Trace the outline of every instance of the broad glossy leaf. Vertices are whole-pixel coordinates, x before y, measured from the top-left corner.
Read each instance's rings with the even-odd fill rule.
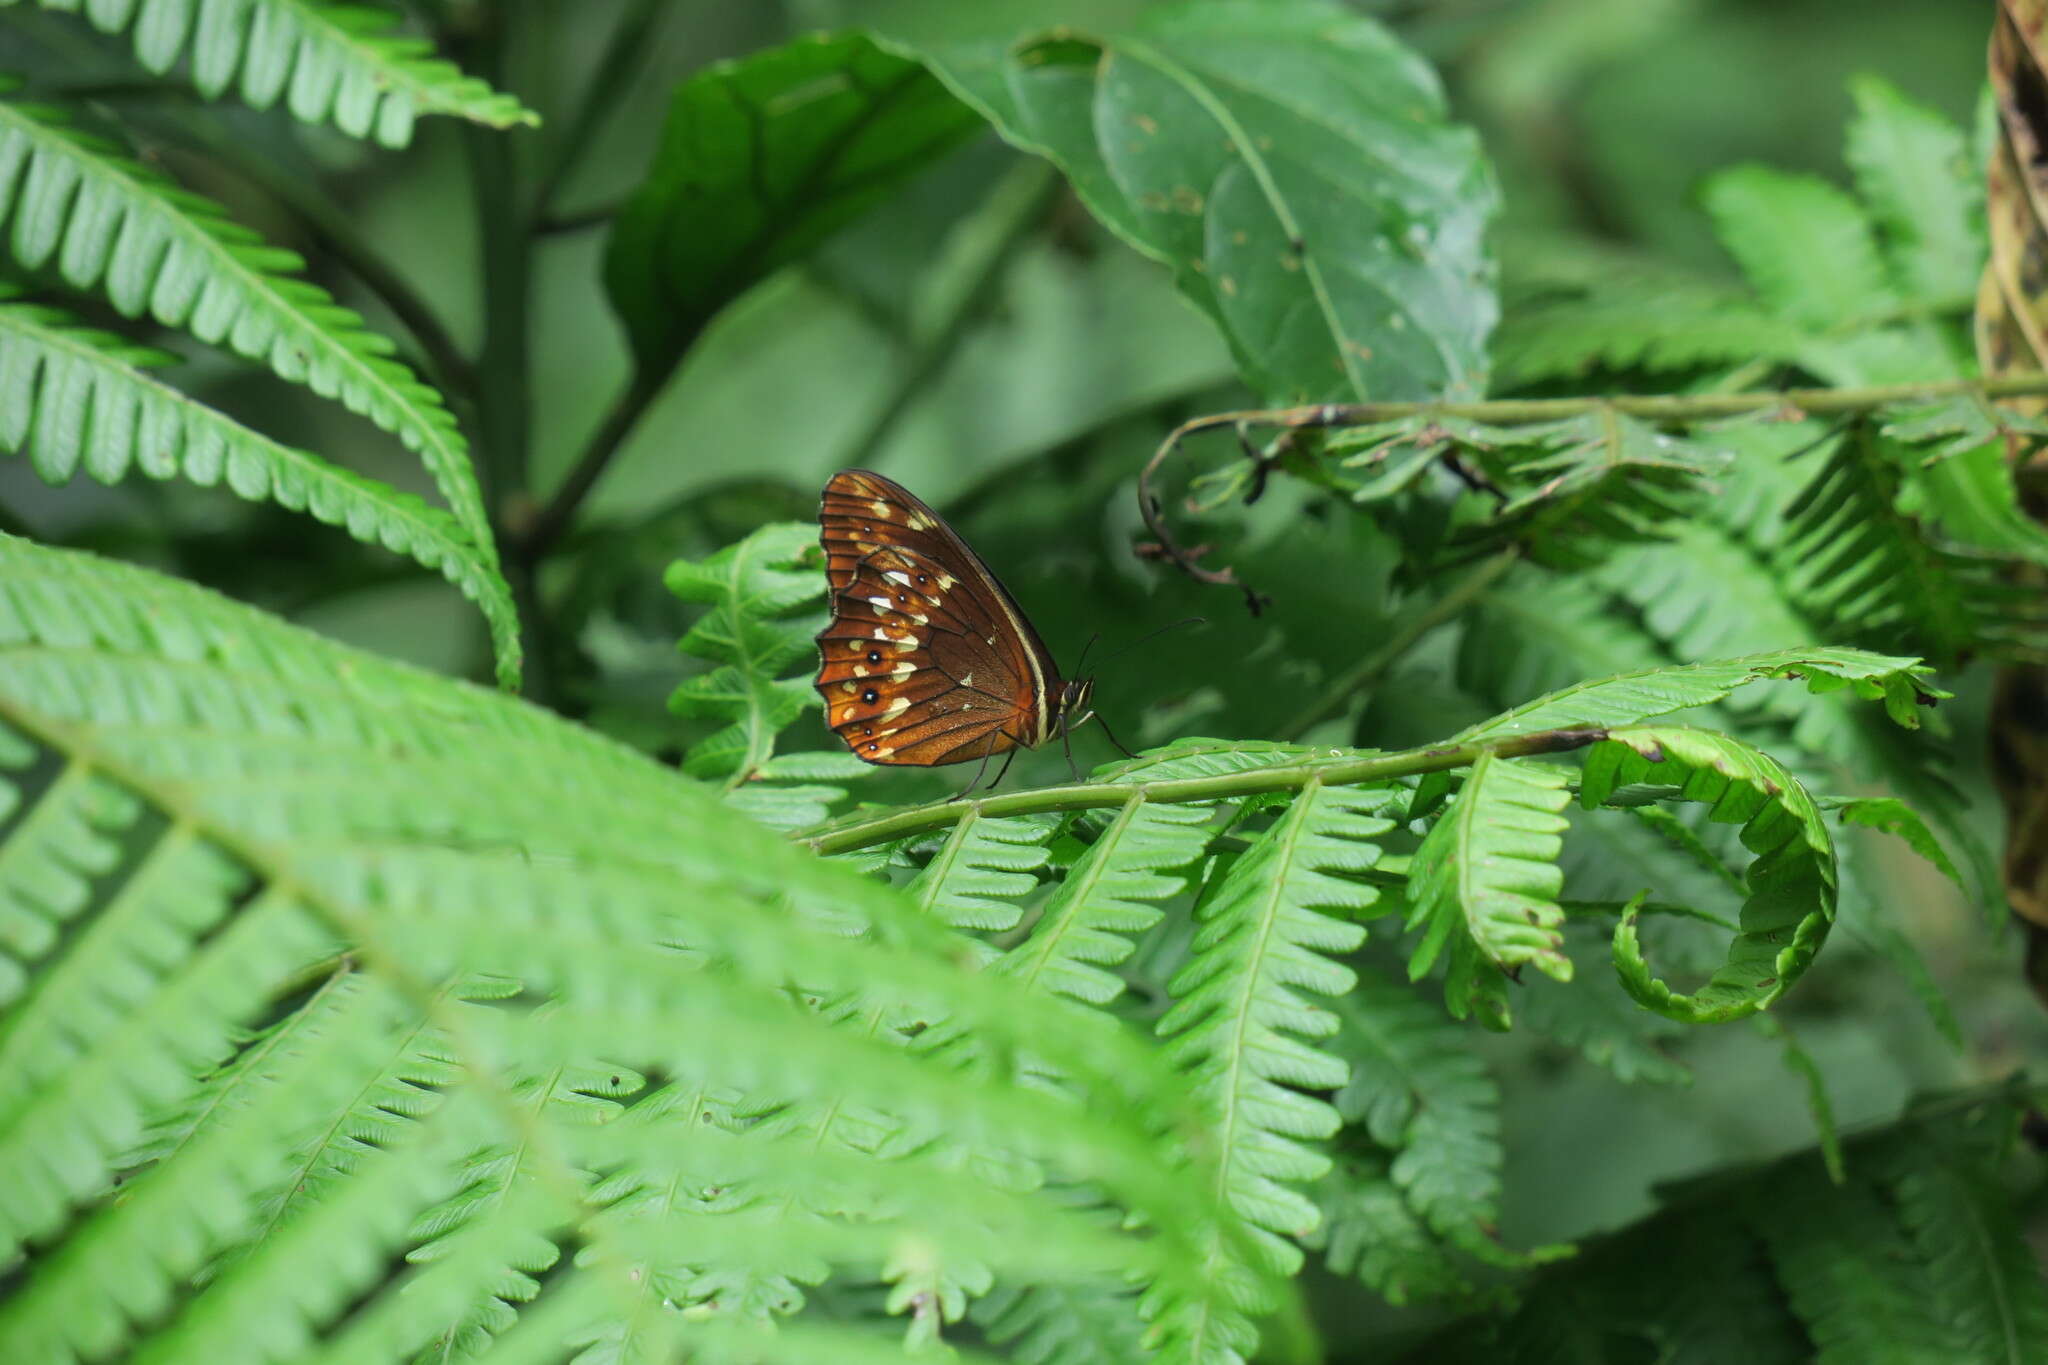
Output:
[[[1497,317],[1491,260],[1481,236],[1498,196],[1474,134],[1447,121],[1442,93],[1429,67],[1378,24],[1316,0],[1278,0],[1274,3],[1204,3],[1153,10],[1123,32],[947,47],[928,54],[941,75],[1010,141],[1060,164],[1094,214],[1138,249],[1171,266],[1180,288],[1224,331],[1247,381],[1273,402],[1474,395],[1484,387],[1486,339]]]
[[[803,256],[979,126],[974,113],[951,96],[917,60],[883,50],[864,35],[812,37],[710,67],[677,87],[653,166],[618,217],[606,263],[606,286],[633,343],[643,382],[659,381],[716,313],[763,277]]]

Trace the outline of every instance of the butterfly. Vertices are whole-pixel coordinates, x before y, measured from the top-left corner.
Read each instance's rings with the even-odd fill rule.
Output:
[[[834,474],[823,490],[819,518],[829,586],[831,620],[817,636],[822,662],[816,682],[828,724],[860,759],[879,764],[939,767],[1038,746],[1088,720],[1093,678],[1065,680],[1020,607],[980,557],[923,501],[883,475],[851,468]]]

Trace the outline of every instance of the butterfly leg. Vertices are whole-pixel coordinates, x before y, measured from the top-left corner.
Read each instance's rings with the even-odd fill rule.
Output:
[[[992,755],[991,751],[985,750],[973,776],[969,782],[958,794],[955,799],[963,799],[975,790],[986,770],[989,760]]]

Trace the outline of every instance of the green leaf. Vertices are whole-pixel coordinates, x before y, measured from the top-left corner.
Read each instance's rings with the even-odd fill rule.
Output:
[[[1741,741],[1708,731],[1644,726],[1611,729],[1608,740],[1587,749],[1580,798],[1588,810],[1608,800],[1618,789],[1635,785],[1674,788],[1681,799],[1707,804],[1711,820],[1740,825],[1742,843],[1756,855],[1744,875],[1748,894],[1724,963],[1698,992],[1679,994],[1653,975],[1642,955],[1635,906],[1625,913],[1614,935],[1614,961],[1625,987],[1641,1005],[1685,1022],[1718,1022],[1742,1017],[1769,1006],[1802,975],[1826,937],[1834,916],[1837,885],[1834,848],[1817,804],[1780,763]]]
[[[1878,830],[1895,836],[1961,889],[1967,891],[1959,871],[1925,822],[1910,806],[1895,797],[1873,798],[1822,796],[1815,799],[1822,809],[1834,811],[1843,822]]]
[[[42,9],[83,12],[102,33],[116,34],[131,30],[136,60],[158,76],[177,68],[189,54],[189,80],[209,100],[230,90],[245,103],[262,110],[283,99],[293,117],[309,123],[329,123],[353,137],[371,136],[388,148],[407,146],[419,115],[446,114],[495,128],[539,124],[538,115],[446,62],[432,58],[428,42],[393,31],[396,16],[382,9],[318,0],[238,0],[232,6],[206,0],[97,0],[82,7],[77,0],[34,0]]]
[[[67,111],[49,106],[0,101],[0,218],[12,219],[7,248],[27,270],[50,267],[73,289],[100,288],[121,316],[145,316],[268,367],[280,378],[338,401],[396,436],[421,459],[476,549],[496,569],[496,551],[466,442],[440,396],[390,355],[394,345],[320,288],[296,276],[303,264],[297,254],[263,244],[254,232],[230,220],[216,203],[180,188],[157,170],[125,156],[104,140],[70,127]],[[501,680],[516,676],[517,660],[500,654]]]
[[[1751,1016],[1752,1025],[1765,1036],[1780,1044],[1784,1066],[1804,1082],[1818,1138],[1818,1148],[1829,1179],[1838,1186],[1844,1184],[1847,1177],[1843,1149],[1825,1079],[1818,1065],[1781,1021],[1767,1013]]]
[[[1376,889],[1333,874],[1369,869],[1380,854],[1373,840],[1394,827],[1381,813],[1392,798],[1387,791],[1328,788],[1311,782],[1239,859],[1202,904],[1190,961],[1169,984],[1174,1002],[1156,1027],[1208,1115],[1218,1159],[1216,1195],[1244,1217],[1253,1237],[1240,1247],[1218,1240],[1205,1250],[1199,1271],[1215,1290],[1202,1302],[1156,1293],[1147,1301],[1167,1351],[1197,1360],[1240,1360],[1256,1337],[1245,1311],[1270,1304],[1269,1276],[1294,1274],[1302,1256],[1292,1239],[1316,1227],[1318,1212],[1298,1187],[1326,1173],[1329,1158],[1307,1143],[1335,1132],[1339,1115],[1312,1091],[1337,1087],[1347,1078],[1344,1064],[1315,1044],[1338,1028],[1338,1017],[1311,996],[1340,996],[1354,984],[1354,973],[1327,955],[1351,951],[1365,939],[1362,925],[1326,915],[1326,910],[1365,911],[1379,898]]]
[[[792,522],[767,525],[702,561],[679,560],[670,565],[663,581],[681,600],[710,606],[679,644],[680,651],[715,666],[681,684],[670,699],[670,709],[678,715],[725,723],[690,748],[683,768],[692,775],[722,778],[729,789],[759,780],[772,754],[777,734],[817,701],[810,677],[779,677],[790,664],[814,655],[815,615],[806,609],[826,591],[813,528]]]
[[[1063,28],[1035,39],[933,49],[934,68],[1010,142],[1058,163],[1095,215],[1134,247],[1171,267],[1177,285],[1223,332],[1247,381],[1272,403],[1338,398],[1388,400],[1475,395],[1485,387],[1485,341],[1498,313],[1482,234],[1498,195],[1475,137],[1445,120],[1443,95],[1429,66],[1376,23],[1319,0],[1212,0],[1147,10],[1126,30],[1092,35]]]
[[[1973,305],[1984,256],[1981,165],[1971,164],[1961,130],[1879,77],[1862,73],[1848,83],[1857,111],[1849,125],[1846,154],[1861,194],[1873,212],[1892,275],[1903,297],[1926,309],[1957,310]]]
[[[938,921],[960,930],[1004,931],[1015,927],[1023,915],[1019,899],[1037,888],[1036,870],[1046,865],[1049,855],[1044,845],[1052,837],[1057,821],[1048,816],[985,818],[972,811],[957,823],[907,889],[913,900]]]
[[[1339,1152],[1330,1170],[1312,1191],[1321,1215],[1321,1226],[1305,1239],[1311,1247],[1322,1250],[1331,1272],[1358,1279],[1396,1306],[1458,1298],[1470,1293],[1470,1282],[1457,1259],[1416,1213],[1391,1177],[1388,1161],[1382,1154]]]
[[[1029,937],[1006,952],[993,969],[1026,985],[1097,1005],[1105,1005],[1122,993],[1124,983],[1109,970],[1129,958],[1136,938],[1163,917],[1155,903],[1182,892],[1187,878],[1176,874],[1199,858],[1213,834],[1210,808],[1202,805],[1155,805],[1133,796],[1069,871],[1042,909]]]
[[[1607,407],[1581,416],[1532,426],[1478,431],[1468,446],[1508,496],[1484,519],[1461,529],[1452,543],[1467,554],[1509,540],[1526,546],[1534,561],[1556,568],[1581,568],[1597,561],[1617,546],[1660,540],[1663,525],[1683,513],[1687,495],[1703,489],[1730,464],[1731,452],[1690,438],[1673,436]]]
[[[1778,679],[1803,680],[1809,692],[1822,694],[1846,688],[1863,699],[1882,700],[1891,719],[1908,728],[1918,728],[1920,702],[1952,696],[1931,684],[1932,669],[1916,659],[1880,655],[1861,650],[1815,646],[1692,664],[1676,664],[1579,682],[1530,701],[1460,732],[1454,743],[1573,726],[1621,725],[1720,701],[1750,682]]]
[[[262,1341],[289,1355],[313,1340],[343,1359],[392,1359],[495,1332],[545,1271],[548,1291],[518,1315],[517,1340],[550,1357],[614,1338],[674,1356],[682,1324],[642,1271],[706,1266],[733,1278],[794,1265],[868,1276],[910,1246],[940,1286],[969,1284],[975,1263],[1015,1280],[1131,1273],[1175,1303],[1205,1302],[1204,1256],[1241,1242],[1236,1215],[1202,1192],[1222,1188],[1217,1158],[1182,1142],[1204,1122],[1175,1073],[1118,1021],[960,966],[957,937],[892,888],[811,856],[725,807],[715,790],[532,706],[341,647],[222,598],[133,568],[0,538],[0,913],[17,987],[1,1015],[0,1245],[21,1276],[0,1304],[0,1337],[25,1358],[227,1359]],[[866,1025],[910,1006],[976,1048],[915,1047]],[[726,1101],[670,1106],[643,1092],[651,1075]],[[1075,1209],[1064,1191],[1079,1186],[1108,1212]],[[703,1121],[743,1101],[746,1124]]]
[[[81,472],[110,485],[138,471],[155,479],[182,477],[199,486],[225,485],[240,498],[269,501],[345,530],[352,538],[391,550],[441,574],[480,608],[489,625],[499,665],[516,675],[520,654],[518,622],[511,595],[492,554],[480,549],[453,516],[410,494],[334,466],[316,455],[280,444],[146,374],[169,358],[103,331],[84,328],[59,310],[24,302],[0,304],[0,447],[24,453],[46,483],[61,484]]]
[[[1887,313],[1898,306],[1864,212],[1847,194],[1820,179],[1752,165],[1725,170],[1708,179],[1702,196],[1724,246],[1735,257],[1768,308],[1815,331],[1841,328],[1853,321]]]
[[[861,34],[821,34],[712,65],[677,86],[653,164],[616,219],[605,265],[606,286],[635,350],[640,386],[657,386],[720,310],[766,276],[806,255],[977,129],[980,121],[913,57],[886,50]]]
[[[2048,615],[2035,592],[2004,581],[1998,561],[1951,548],[1932,539],[1918,521],[1899,507],[1902,472],[1875,436],[1861,426],[1837,442],[1787,511],[1786,558],[1797,565],[1787,590],[1810,617],[1830,623],[1837,633],[1867,644],[1916,652],[1941,663],[1989,646],[2023,646],[2048,637]]]
[[[1528,962],[1559,981],[1571,980],[1572,963],[1562,950],[1562,910],[1557,901],[1564,876],[1556,863],[1566,823],[1562,813],[1570,798],[1564,768],[1532,760],[1503,759],[1486,752],[1475,761],[1451,808],[1437,819],[1410,863],[1409,928],[1425,928],[1409,964],[1410,979],[1419,979],[1453,940],[1469,940],[1491,970],[1511,974]],[[1447,981],[1447,1003],[1454,1017],[1465,1018],[1475,1001],[1452,991]],[[1505,1026],[1505,1017],[1481,1016],[1490,1025]]]
[[[1341,1027],[1330,1045],[1350,1063],[1350,1076],[1333,1100],[1340,1114],[1391,1155],[1388,1176],[1408,1206],[1433,1233],[1469,1253],[1500,1265],[1526,1265],[1527,1259],[1502,1247],[1497,1239],[1502,1160],[1498,1087],[1484,1060],[1472,1050],[1469,1032],[1406,986],[1363,973],[1356,988],[1337,1003]]]

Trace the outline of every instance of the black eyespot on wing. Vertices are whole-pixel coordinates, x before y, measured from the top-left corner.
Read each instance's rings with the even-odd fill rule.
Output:
[[[879,650],[870,650],[867,657],[869,664],[881,664],[883,657]]]
[[[876,703],[880,697],[876,689],[868,688],[863,691],[861,695],[863,702],[871,705]]]

